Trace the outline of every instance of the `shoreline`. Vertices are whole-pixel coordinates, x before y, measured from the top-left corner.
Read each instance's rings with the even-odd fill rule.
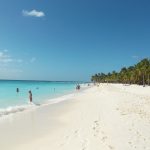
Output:
[[[30,124],[31,126],[38,113],[40,117],[39,119],[38,117],[38,121],[37,125],[39,129],[36,129],[36,132],[40,135],[34,137],[34,140],[39,138],[40,137],[44,134],[47,134],[47,131],[41,132],[40,129],[42,126],[43,122],[41,122],[43,113],[43,110],[45,114],[47,111],[47,114],[45,115],[51,114],[49,119],[50,119],[48,124],[46,119],[45,121],[44,119],[45,125],[46,123],[45,128],[47,128],[43,130],[47,130],[51,132],[52,132],[53,128],[55,129],[56,126],[59,126],[59,118],[56,114],[60,114],[60,110],[59,109],[63,109],[63,105],[64,106],[67,104],[71,105],[70,104],[74,98],[74,96],[78,96],[79,95],[83,92],[89,89],[91,88],[82,88],[82,90],[78,91],[71,92],[71,94],[66,94],[62,96],[60,96],[56,98],[50,99],[49,102],[45,103],[38,107],[34,107],[30,109],[26,109],[26,110],[11,114],[3,116],[0,119],[0,134],[1,132],[0,139],[0,148],[7,149],[7,150],[11,149],[12,150],[14,145],[14,150],[16,149],[16,145],[19,146],[19,145],[24,143],[24,140],[30,142],[31,140],[32,142],[32,136],[34,135],[30,135],[29,131],[29,129],[32,134],[33,130],[32,126],[29,127],[28,125]],[[12,139],[9,140],[9,143],[11,146],[8,145],[8,137]],[[29,134],[24,137],[22,137],[22,133],[24,136],[26,133]],[[65,106],[65,110],[61,111],[62,113],[67,110]],[[16,134],[20,137],[20,138],[16,138]],[[52,114],[55,114],[55,116],[54,118]],[[11,126],[11,124],[14,124],[14,126]],[[20,126],[22,129],[24,130],[20,130]],[[26,136],[28,136],[28,139],[26,139]],[[25,140],[20,139],[21,137]],[[26,127],[27,124],[28,127]]]
[[[149,94],[150,87],[145,88],[136,86],[126,86],[115,84],[100,84],[99,87],[95,86],[92,87],[80,92],[73,97],[66,101],[61,101],[60,103],[56,103],[52,105],[46,105],[32,111],[25,111],[21,113],[17,113],[14,117],[10,117],[0,122],[0,148],[4,150],[34,150],[32,149],[40,150],[44,149],[45,150],[53,149],[58,150],[87,150],[100,150],[98,149],[109,150],[113,149],[130,150],[135,149],[139,150],[144,149],[148,150],[150,146],[150,136],[148,133],[150,126],[150,106],[147,104],[150,104],[150,92]]]
[[[6,117],[10,115],[14,115],[18,113],[30,110],[35,109],[39,107],[45,106],[46,105],[50,105],[55,103],[59,103],[59,102],[67,100],[73,96],[76,92],[82,92],[80,91],[85,90],[90,87],[87,87],[87,85],[85,86],[81,85],[83,86],[81,90],[79,91],[73,90],[65,92],[67,93],[60,94],[58,93],[54,96],[50,98],[47,98],[43,103],[39,103],[32,101],[34,102],[30,103],[29,102],[25,104],[22,105],[10,106],[6,108],[0,108],[0,121],[2,117]]]

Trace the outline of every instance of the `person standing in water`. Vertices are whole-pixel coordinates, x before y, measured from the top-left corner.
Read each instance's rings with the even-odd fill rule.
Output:
[[[32,101],[32,93],[30,89],[29,94],[29,99],[31,103]]]
[[[77,83],[76,90],[80,90],[80,85],[78,84]]]
[[[19,88],[18,89],[17,87],[16,92],[19,93]]]

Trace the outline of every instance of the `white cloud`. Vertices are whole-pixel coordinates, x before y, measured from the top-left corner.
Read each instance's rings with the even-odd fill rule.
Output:
[[[21,63],[24,61],[21,59],[16,59],[16,62]]]
[[[27,16],[36,17],[44,17],[45,16],[44,12],[35,10],[27,11],[28,10],[23,10],[22,12],[23,16]]]
[[[138,59],[140,57],[136,55],[135,55],[131,57],[134,59]]]
[[[1,51],[0,52],[0,61],[1,65],[6,64],[13,62],[17,63],[21,63],[24,61],[21,59],[17,59],[11,58],[13,57],[8,54],[8,50],[6,49]]]
[[[9,79],[10,77],[13,78],[17,78],[21,75],[23,71],[20,67],[20,64],[24,61],[21,59],[17,59],[13,57],[10,55],[8,50],[4,49],[5,50],[0,50],[0,78]]]
[[[8,50],[6,49],[2,50],[5,52],[8,52]]]
[[[3,52],[0,52],[0,62],[2,63],[6,63],[14,61],[13,60],[11,57],[11,56],[8,55]]]
[[[35,62],[36,60],[35,56],[34,58],[33,56],[30,60],[31,63]]]

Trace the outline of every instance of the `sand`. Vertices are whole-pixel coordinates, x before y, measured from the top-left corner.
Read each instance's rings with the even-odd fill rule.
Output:
[[[99,87],[95,86],[81,92],[77,92],[68,100],[55,104],[43,106],[33,110],[21,112],[11,116],[10,115],[0,120],[0,149],[5,150],[150,150],[150,133],[149,135],[150,127],[150,87],[144,87],[135,85],[109,84],[101,84]]]

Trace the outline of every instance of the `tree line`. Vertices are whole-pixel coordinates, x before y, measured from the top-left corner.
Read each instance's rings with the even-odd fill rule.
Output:
[[[101,83],[116,83],[133,84],[137,84],[145,86],[146,84],[149,85],[150,85],[150,59],[146,58],[145,58],[133,66],[125,67],[122,68],[119,72],[113,71],[106,74],[104,73],[100,73],[96,74],[91,77],[91,81]]]

